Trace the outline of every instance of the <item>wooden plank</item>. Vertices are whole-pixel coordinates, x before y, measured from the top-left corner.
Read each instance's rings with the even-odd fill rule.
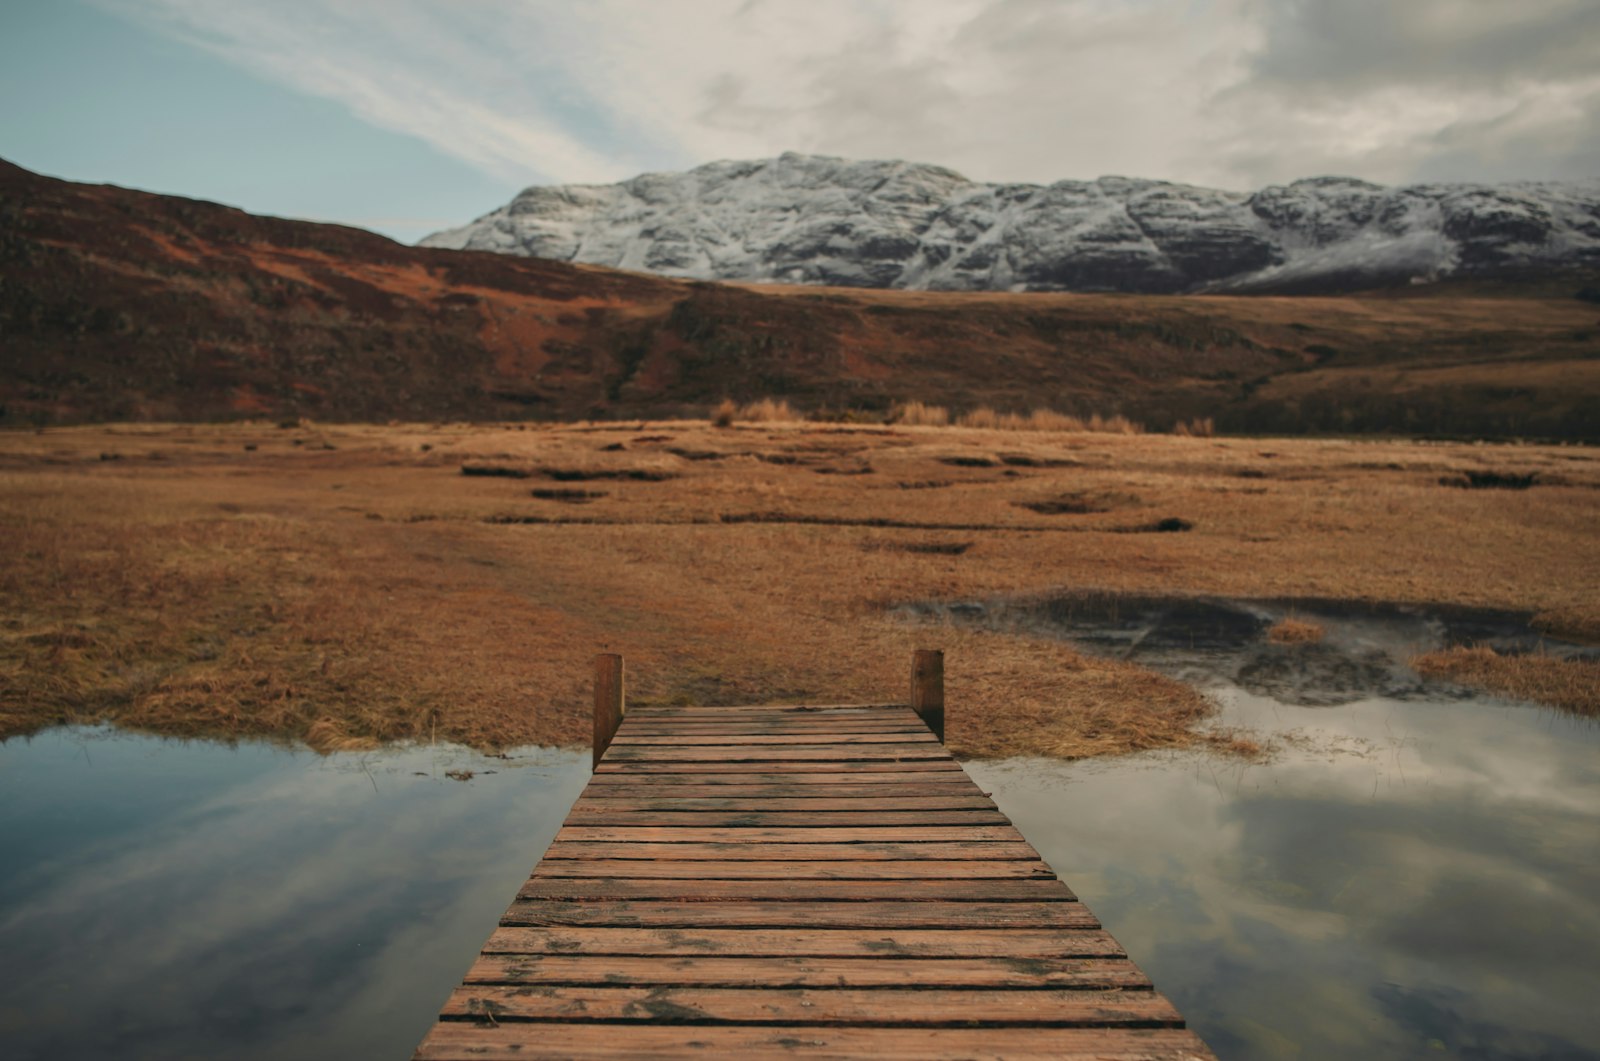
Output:
[[[1027,1022],[1036,1026],[1083,1027],[1130,1025],[1149,1028],[1181,1026],[1181,1018],[1171,1003],[1153,990],[996,990],[804,988],[759,989],[619,986],[525,987],[474,985],[456,988],[441,1010],[442,1019],[488,1019],[498,1022],[521,1020],[782,1023],[866,1023],[897,1025]]]
[[[484,954],[557,954],[603,956],[673,956],[722,955],[744,957],[857,957],[891,961],[913,958],[990,958],[1016,960],[1125,957],[1125,952],[1111,935],[1099,929],[1050,930],[980,927],[957,930],[898,928],[893,931],[805,927],[776,929],[695,926],[669,929],[628,927],[504,926],[494,930],[483,949]]]
[[[774,845],[758,841],[680,842],[566,841],[559,838],[545,851],[544,860],[627,859],[661,861],[673,860],[852,861],[961,860],[987,863],[1008,860],[1039,861],[1039,854],[1025,842],[803,842]],[[805,873],[805,867],[796,867],[796,873]]]
[[[741,745],[701,745],[686,747],[613,744],[605,761],[618,763],[643,762],[738,762],[761,761],[787,762],[804,761],[890,761],[927,760],[944,761],[948,755],[937,742],[916,743],[915,742],[865,745],[811,743],[776,747],[757,747]]]
[[[715,812],[758,811],[854,811],[867,812],[904,811],[995,810],[995,804],[989,797],[970,792],[955,794],[932,794],[909,797],[898,794],[894,797],[840,799],[832,796],[734,797],[631,798],[582,795],[573,808],[574,812],[599,813],[671,811],[681,813],[702,811]]]
[[[613,748],[719,747],[762,748],[783,748],[787,746],[824,746],[832,748],[872,745],[938,745],[931,735],[898,731],[893,733],[835,734],[830,732],[764,735],[741,734],[643,735],[634,733],[618,734],[611,744]]]
[[[1150,980],[1127,958],[1066,959],[1062,958],[1023,960],[999,957],[910,959],[801,957],[663,957],[616,956],[600,962],[591,955],[481,955],[465,976],[464,984],[529,985],[661,985],[711,987],[863,987],[1027,989],[1049,987],[1071,990],[1151,989]]]
[[[990,1061],[1049,1058],[1064,1061],[1206,1061],[1213,1057],[1193,1033],[1180,1029],[1019,1028],[875,1028],[855,1026],[664,1026],[551,1023],[510,1023],[496,1027],[467,1022],[442,1022],[427,1036],[415,1055],[417,1061],[525,1061],[529,1058],[609,1059],[642,1057],[688,1059],[719,1055],[740,1060],[805,1057],[815,1061],[872,1058],[884,1061]]]
[[[871,902],[742,901],[710,902],[648,901],[571,902],[556,900],[518,900],[502,915],[501,926],[542,925],[641,927],[861,928],[866,929],[906,928],[1100,928],[1099,923],[1078,902],[1010,902],[1006,903],[890,901]]]
[[[602,808],[574,808],[567,821],[574,826],[625,826],[754,827],[787,827],[817,829],[868,826],[951,826],[1008,825],[1010,821],[997,810],[973,809],[914,811],[686,811],[613,811]]]
[[[1021,834],[1011,825],[938,826],[834,827],[821,834],[817,829],[797,827],[616,826],[569,825],[561,827],[555,839],[564,842],[609,842],[704,843],[735,842],[781,844],[787,843],[846,842],[1024,842]]]
[[[765,713],[807,715],[849,715],[863,713],[880,713],[902,715],[909,709],[905,703],[865,703],[861,704],[773,704],[751,705],[708,705],[704,704],[680,705],[646,704],[635,705],[631,710],[640,714],[657,714],[679,717],[706,713],[714,716]]]
[[[1055,875],[1044,862],[986,860],[976,861],[928,860],[874,861],[864,860],[814,860],[800,867],[793,861],[748,860],[692,861],[650,859],[546,858],[540,862],[533,874],[534,878],[667,879],[698,881],[739,880],[841,880],[1054,879]]]
[[[927,729],[918,722],[891,718],[869,719],[832,719],[814,718],[712,721],[688,721],[629,717],[626,723],[629,733],[639,733],[648,730],[667,734],[678,733],[765,731],[792,732],[891,732],[926,733]]]
[[[863,902],[902,901],[909,895],[919,901],[965,902],[1072,902],[1077,897],[1056,879],[920,879],[912,886],[901,880],[832,880],[808,878],[799,880],[727,880],[705,879],[688,883],[680,879],[582,879],[535,877],[525,882],[518,892],[518,900],[562,900],[570,902],[655,900],[691,903],[748,900],[767,902]]]
[[[777,775],[818,775],[818,781],[836,781],[843,778],[855,781],[880,781],[884,784],[892,784],[902,780],[897,775],[915,773],[963,778],[962,768],[955,761],[938,759],[865,762],[739,762],[711,763],[681,762],[615,762],[608,756],[596,769],[588,784],[595,784],[603,776],[623,775],[632,778],[639,775],[669,776],[681,782],[686,778],[707,778],[706,784],[716,784],[710,777],[719,773],[744,776],[746,783],[750,778],[769,779]],[[857,778],[845,778],[845,775],[862,775]]]
[[[837,764],[816,763],[752,764],[737,763],[721,764],[614,764],[604,760],[591,778],[590,785],[623,784],[631,787],[652,784],[843,784],[961,783],[972,785],[971,780],[961,771],[939,761],[879,762]],[[905,774],[923,775],[909,778]]]
[[[871,784],[835,783],[822,788],[806,778],[775,784],[685,784],[672,779],[656,779],[648,784],[617,784],[613,777],[599,782],[591,782],[579,798],[590,799],[631,798],[652,801],[704,798],[711,799],[746,799],[825,798],[830,800],[940,797],[989,799],[987,795],[967,780],[928,782],[904,782],[887,789]],[[718,781],[737,780],[718,777]]]
[[[602,962],[589,955],[506,955],[482,954],[466,974],[464,984],[529,985],[661,985],[714,987],[886,987],[1025,989],[1049,987],[1071,990],[1150,989],[1150,980],[1126,958],[1065,959],[961,958],[908,959],[803,957],[613,956]]]

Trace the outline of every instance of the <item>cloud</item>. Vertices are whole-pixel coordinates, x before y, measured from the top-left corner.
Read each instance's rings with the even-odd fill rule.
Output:
[[[1045,181],[1119,173],[1241,188],[1335,171],[1382,181],[1594,174],[1600,131],[1600,9],[1587,0],[1419,0],[1397,5],[1384,0],[811,0],[803,5],[771,0],[483,0],[446,4],[421,0],[124,0],[115,9],[298,91],[337,101],[374,125],[408,134],[501,179],[548,182],[605,181],[723,158],[765,157],[788,150],[941,163],[977,179]]]

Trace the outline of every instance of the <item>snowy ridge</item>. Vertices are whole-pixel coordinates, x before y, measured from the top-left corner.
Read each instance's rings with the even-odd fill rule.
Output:
[[[685,278],[942,290],[1101,290],[1176,292],[1423,282],[1446,276],[1552,266],[1600,266],[1600,179],[1567,183],[1437,184],[1391,187],[1326,176],[1244,194],[1119,176],[1042,185],[975,183],[944,167],[893,161],[856,161],[788,153],[776,159],[713,163],[677,174],[646,174],[618,184],[533,187],[472,224],[430,235],[421,246],[484,250],[608,266]]]

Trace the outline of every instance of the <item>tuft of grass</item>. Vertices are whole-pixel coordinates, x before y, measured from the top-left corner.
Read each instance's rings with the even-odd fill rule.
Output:
[[[1455,646],[1448,649],[1416,656],[1410,662],[1415,669],[1427,676],[1448,679],[1585,716],[1600,716],[1600,660],[1561,658],[1542,652],[1504,656],[1488,646]]]
[[[926,404],[920,401],[912,400],[896,406],[892,409],[888,419],[890,423],[912,426],[923,426],[942,427],[950,424],[950,416],[947,407]]]
[[[1267,630],[1267,637],[1270,642],[1278,644],[1302,644],[1320,642],[1325,635],[1325,628],[1320,624],[1290,616],[1275,623]]]
[[[1171,434],[1181,437],[1196,437],[1209,438],[1215,434],[1215,426],[1214,419],[1210,417],[1197,417],[1187,421],[1179,421],[1173,426]]]
[[[980,406],[954,417],[946,407],[912,400],[894,406],[887,419],[889,423],[910,426],[944,427],[949,426],[980,430],[1052,432],[1082,432],[1089,431],[1120,434],[1137,434],[1143,432],[1143,427],[1119,415],[1108,417],[1096,415],[1087,420],[1046,408],[1036,408],[1027,413],[1001,412],[987,406]]]
[[[751,422],[800,422],[805,418],[790,406],[787,400],[764,398],[741,407],[738,419]]]
[[[741,405],[729,399],[725,399],[712,410],[710,419],[713,426],[723,428],[731,427],[737,421],[760,423],[791,423],[804,421],[805,417],[782,399],[765,398]]]

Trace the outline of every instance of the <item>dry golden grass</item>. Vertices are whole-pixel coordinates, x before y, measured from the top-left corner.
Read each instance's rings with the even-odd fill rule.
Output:
[[[623,652],[635,701],[881,700],[902,695],[913,647],[947,649],[950,745],[964,755],[1085,755],[1203,743],[1249,754],[1249,736],[1207,732],[1208,704],[1188,686],[1128,665],[1081,656],[1063,644],[1019,635],[910,624],[885,607],[905,600],[966,599],[1051,589],[1442,602],[1530,610],[1553,632],[1600,639],[1600,608],[1579,572],[1600,569],[1600,459],[1585,449],[1182,437],[738,421],[721,430],[703,422],[553,426],[128,425],[0,435],[0,532],[9,547],[0,575],[0,734],[96,718],[169,733],[285,736],[328,748],[399,738],[456,740],[479,746],[586,741],[588,662],[597,651]],[[672,480],[603,479],[583,506],[532,496],[544,469],[673,472]],[[1477,468],[1540,476],[1528,491],[1454,490],[1438,482]],[[1042,515],[1018,503],[1064,495],[1125,498],[1105,510]],[[465,463],[516,465],[535,479],[462,476]],[[1185,534],[1126,533],[1171,516],[1194,523]]]
[[[1470,685],[1582,715],[1600,716],[1600,660],[1558,658],[1545,653],[1502,655],[1488,646],[1456,647],[1415,657],[1410,662],[1421,673]]]
[[[1298,644],[1320,642],[1326,634],[1323,626],[1314,622],[1298,619],[1291,616],[1277,622],[1268,629],[1267,636],[1269,641],[1280,644]]]
[[[920,401],[909,401],[893,407],[887,419],[888,423],[904,426],[941,427],[954,425],[963,428],[979,430],[1133,434],[1143,433],[1143,426],[1120,415],[1104,417],[1097,414],[1085,419],[1044,408],[1037,408],[1026,414],[1010,412],[1002,413],[987,406],[981,406],[955,417],[943,406],[926,404]],[[1210,421],[1195,420],[1194,424],[1207,424],[1206,434],[1211,434]]]
[[[931,405],[914,400],[899,405],[892,409],[888,419],[890,423],[911,426],[943,427],[949,425],[950,417],[948,409],[942,406]]]

